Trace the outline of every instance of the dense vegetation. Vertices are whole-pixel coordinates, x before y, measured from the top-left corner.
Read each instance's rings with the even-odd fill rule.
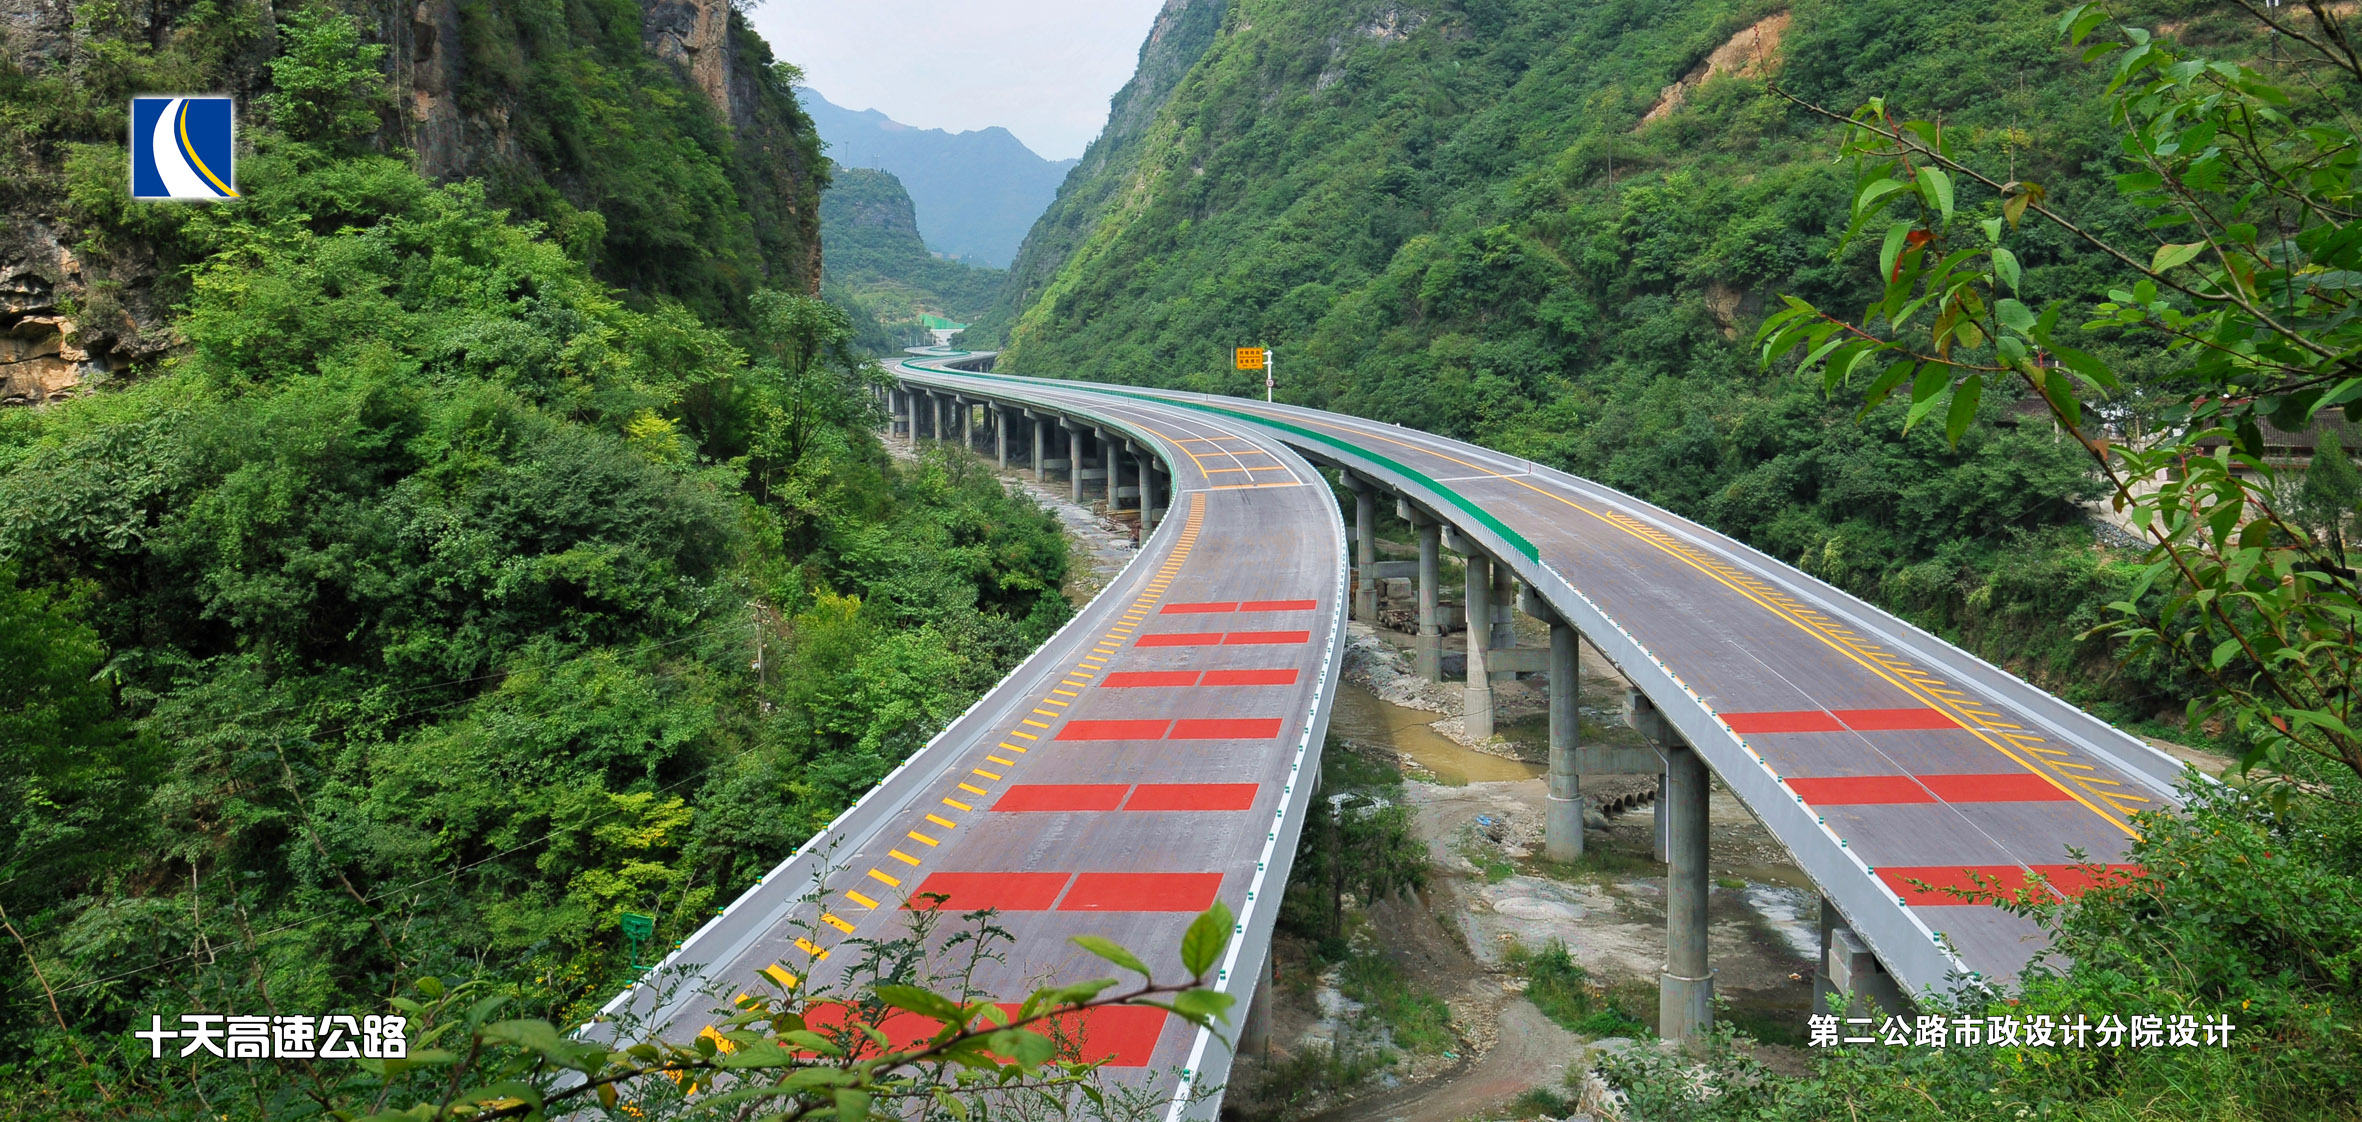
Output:
[[[1996,399],[1956,449],[1938,433],[1902,434],[1901,406],[1873,411],[1864,424],[1813,386],[1759,372],[1745,336],[1773,291],[1851,307],[1875,294],[1858,262],[1875,244],[1833,261],[1851,185],[1824,124],[1769,92],[1765,73],[1726,73],[1695,82],[1652,121],[1664,91],[1727,43],[1776,42],[1777,80],[1796,96],[1845,107],[1884,93],[2011,147],[2019,172],[2073,198],[2108,150],[2103,112],[2081,95],[2093,80],[2057,50],[2041,3],[1632,2],[1573,6],[1529,0],[1473,0],[1373,15],[1363,4],[1245,2],[1230,6],[1217,35],[1107,182],[1078,174],[1034,238],[1076,243],[1048,284],[1017,269],[1028,303],[1006,328],[1006,369],[1246,392],[1248,376],[1226,369],[1227,346],[1261,341],[1280,348],[1283,393],[1293,400],[1431,428],[1567,467],[1703,520],[2091,701],[2119,702],[2126,717],[2174,707],[2191,687],[2147,661],[2120,669],[2078,636],[2131,581],[2134,569],[2093,551],[2083,504],[2098,495],[2080,449]],[[2029,294],[2098,296],[2111,274],[2090,253],[2052,231],[2022,251]],[[2116,204],[2101,219],[2131,224]]]
[[[873,438],[872,369],[849,355],[845,316],[799,292],[758,288],[723,257],[680,257],[616,296],[565,227],[520,222],[474,181],[440,186],[371,147],[378,59],[342,17],[297,14],[279,30],[273,125],[246,129],[238,201],[197,208],[122,203],[119,152],[79,149],[74,203],[115,252],[165,245],[189,263],[176,357],[67,404],[0,417],[0,912],[9,935],[0,976],[0,1109],[15,1117],[285,1117],[311,1110],[300,1068],[156,1065],[127,1033],[152,1013],[374,1010],[424,976],[512,993],[511,1013],[574,1021],[630,975],[616,914],[655,914],[659,939],[678,939],[870,785],[1065,619],[1063,543],[1047,515],[955,459],[896,466]],[[691,303],[748,327],[728,332]]]
[[[832,292],[843,292],[851,305],[878,322],[894,347],[932,344],[919,317],[929,313],[957,322],[969,322],[990,306],[1006,276],[1005,272],[934,258],[921,240],[910,198],[892,173],[867,168],[838,168],[822,199],[821,218],[826,282]]]

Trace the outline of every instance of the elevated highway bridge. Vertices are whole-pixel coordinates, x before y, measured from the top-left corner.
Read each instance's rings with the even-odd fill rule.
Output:
[[[1668,867],[1668,947],[1658,1010],[1664,1036],[1691,1037],[1710,1024],[1713,973],[1706,946],[1708,775],[1720,779],[1788,849],[1822,894],[1821,984],[1896,1011],[1914,996],[2011,979],[2041,947],[2033,923],[1943,891],[1977,885],[2066,893],[2123,870],[2135,812],[2175,805],[2179,764],[2147,744],[1884,612],[1726,537],[1605,486],[1464,442],[1313,409],[1212,396],[990,374],[988,356],[952,353],[895,364],[891,428],[909,439],[956,440],[1142,518],[1137,558],[1058,635],[853,808],[692,937],[668,961],[725,998],[771,969],[829,972],[831,948],[885,931],[912,893],[944,893],[955,910],[994,906],[1017,941],[986,985],[1018,998],[1038,984],[1104,974],[1066,936],[1099,933],[1164,962],[1193,914],[1220,898],[1240,920],[1214,983],[1252,1006],[1333,703],[1347,612],[1368,616],[1379,577],[1413,576],[1421,609],[1418,669],[1435,678],[1445,665],[1437,583],[1445,550],[1464,562],[1466,718],[1471,731],[1490,731],[1493,681],[1520,671],[1547,671],[1551,697],[1549,856],[1565,861],[1581,854],[1581,776],[1645,770],[1661,774],[1660,842]],[[1114,1009],[1082,1028],[1087,1049],[1173,1095],[1170,1117],[1212,1117],[1231,1056],[1220,1040],[1153,1011]],[[1653,751],[1578,744],[1573,689],[1585,641],[1634,685],[1629,714]],[[713,997],[641,986],[612,1002],[684,1038],[713,1019]],[[1380,502],[1418,528],[1417,562],[1379,562],[1373,551]],[[1550,625],[1549,647],[1519,650],[1494,608],[1512,605]],[[1335,469],[1355,501],[1350,532],[1318,467]]]

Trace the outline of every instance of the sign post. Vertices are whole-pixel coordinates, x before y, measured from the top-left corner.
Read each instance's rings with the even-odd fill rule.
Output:
[[[642,914],[625,912],[619,918],[621,931],[630,947],[631,969],[644,970],[650,968],[637,962],[641,944],[653,935],[655,924],[654,917]]]
[[[1273,394],[1276,347],[1234,347],[1235,367],[1241,370],[1263,369],[1266,374],[1266,401],[1271,402]]]

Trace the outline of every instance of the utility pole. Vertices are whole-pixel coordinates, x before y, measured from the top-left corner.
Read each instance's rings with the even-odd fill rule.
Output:
[[[1275,380],[1276,348],[1266,347],[1264,364],[1266,372],[1266,403],[1272,403]]]

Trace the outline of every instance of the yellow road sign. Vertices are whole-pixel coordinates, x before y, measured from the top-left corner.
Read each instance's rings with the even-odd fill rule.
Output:
[[[1263,369],[1266,361],[1265,349],[1261,347],[1240,347],[1235,349],[1236,369],[1246,370]]]

